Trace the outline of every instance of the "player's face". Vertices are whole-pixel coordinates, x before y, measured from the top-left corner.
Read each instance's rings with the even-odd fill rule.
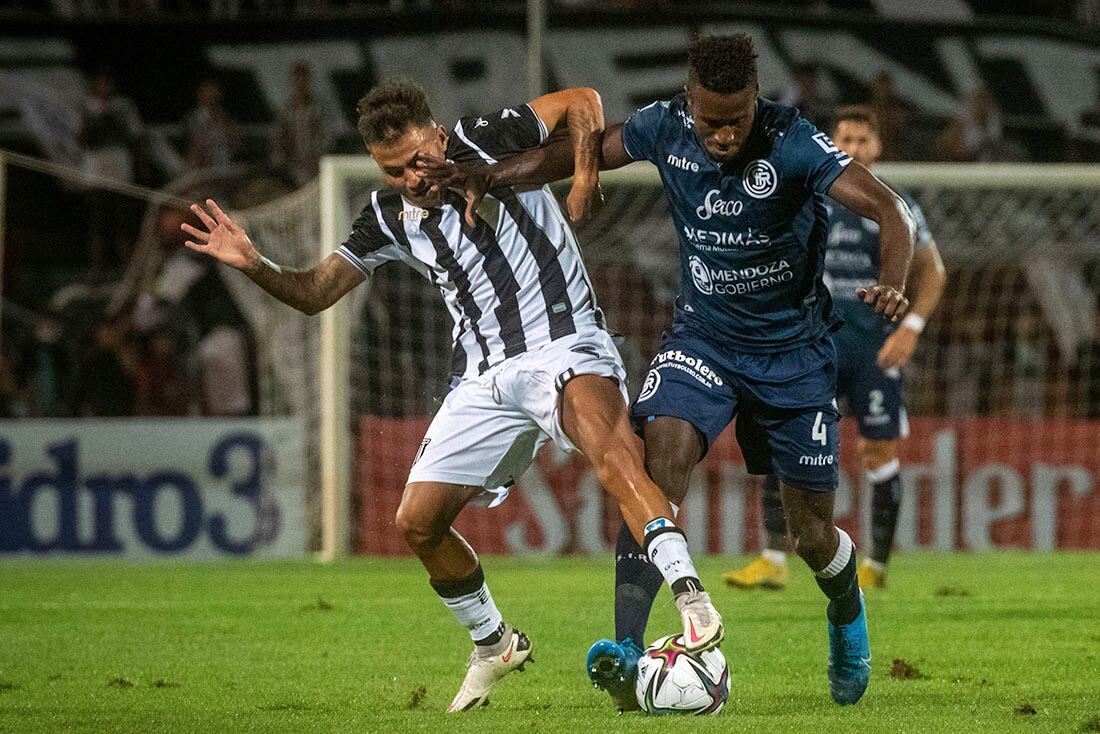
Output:
[[[688,84],[687,89],[687,102],[694,120],[694,127],[696,132],[710,156],[721,164],[736,157],[752,130],[755,117],[758,88],[754,83],[737,92],[723,94],[708,90],[697,84]]]
[[[833,142],[842,150],[862,165],[869,166],[876,162],[881,154],[881,140],[870,125],[864,122],[849,120],[844,120],[837,124],[833,136]]]
[[[379,143],[369,146],[369,151],[381,170],[386,184],[400,192],[411,203],[424,207],[435,207],[442,203],[441,192],[431,190],[422,173],[415,165],[419,156],[427,155],[444,159],[447,138],[445,129],[441,126],[430,125],[421,127],[411,126],[393,143],[385,144]]]

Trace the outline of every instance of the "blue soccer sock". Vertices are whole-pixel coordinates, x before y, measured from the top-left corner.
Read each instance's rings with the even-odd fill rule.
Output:
[[[782,505],[779,483],[778,479],[775,475],[771,474],[764,478],[762,494],[763,522],[767,537],[764,545],[766,550],[785,554],[788,548],[786,520]]]
[[[664,581],[660,572],[650,561],[645,551],[640,547],[627,525],[623,523],[616,543],[615,592],[614,614],[616,640],[621,641],[630,638],[644,648],[644,635],[653,603]]]

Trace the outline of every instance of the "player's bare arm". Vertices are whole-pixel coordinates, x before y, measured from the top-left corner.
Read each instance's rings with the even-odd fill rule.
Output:
[[[461,166],[449,161],[425,160],[423,164],[427,176],[436,184],[461,189],[467,201],[467,220],[472,222],[472,215],[486,193],[497,186],[518,186],[541,185],[574,177],[574,189],[577,185],[575,171],[584,170],[593,163],[587,153],[579,154],[572,128],[569,136],[550,138],[541,146],[504,159],[492,166],[472,168]],[[633,162],[622,143],[622,124],[618,123],[603,130],[599,138],[598,170],[612,170]],[[582,214],[587,215],[598,191],[583,183],[581,191],[588,191],[588,196]],[[589,182],[594,175],[598,185],[598,174],[586,173]],[[571,206],[569,213],[574,222],[578,219]],[[578,205],[583,195],[578,193]],[[578,159],[583,159],[584,164],[578,164]],[[550,122],[542,118],[548,127]]]
[[[938,305],[946,284],[945,269],[936,242],[929,242],[923,247],[917,249],[913,258],[910,282],[911,303],[909,311],[897,330],[887,338],[877,356],[877,364],[882,369],[905,366],[911,358],[925,324]]]
[[[541,96],[528,104],[551,132],[563,128],[567,129],[572,147],[574,170],[573,183],[566,201],[569,217],[575,221],[585,217],[599,198],[599,166],[604,120],[602,102],[598,93],[592,88],[573,88]]]
[[[857,294],[863,302],[871,306],[886,318],[895,322],[907,312],[909,302],[905,295],[906,282],[914,248],[915,224],[912,214],[904,201],[861,164],[853,160],[831,186],[829,196],[863,217],[875,221],[880,226],[880,276],[877,284],[869,288],[858,288]]]
[[[181,224],[181,229],[193,238],[185,243],[188,248],[208,255],[244,273],[267,292],[281,301],[306,314],[313,315],[329,307],[363,280],[365,276],[335,252],[307,270],[297,270],[280,266],[263,257],[255,247],[245,231],[212,200],[206,202],[209,212],[197,203],[190,207],[206,229],[197,228],[187,223]]]

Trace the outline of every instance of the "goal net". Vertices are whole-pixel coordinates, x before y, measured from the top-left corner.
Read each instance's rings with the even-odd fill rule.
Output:
[[[1096,547],[1100,515],[1100,452],[1094,439],[1100,416],[1100,323],[1096,304],[1100,278],[1100,171],[1084,166],[883,164],[876,173],[920,203],[948,268],[948,288],[906,375],[912,435],[903,448],[905,502],[898,543],[904,548]],[[447,392],[451,322],[435,287],[409,268],[387,265],[323,319],[302,319],[249,284],[238,292],[270,341],[261,375],[265,407],[307,413],[318,464],[329,454],[329,479],[318,474],[316,501],[328,510],[316,514],[328,552],[402,553],[405,549],[391,522],[404,480],[428,421]],[[677,241],[656,172],[641,164],[604,175],[605,206],[577,231],[599,299],[615,331],[623,335],[622,353],[635,391],[670,319],[678,284]],[[582,460],[547,449],[504,509],[465,512],[460,526],[483,551],[600,552],[612,544],[618,519]],[[319,186],[240,214],[259,246],[277,262],[300,263],[328,253],[341,241],[378,180],[372,161],[364,157],[329,158]],[[700,467],[684,513],[695,546],[713,552],[752,551],[760,541],[757,481],[746,476],[731,436],[724,436]],[[858,466],[854,428],[845,420],[839,514],[857,532],[868,529],[869,493]]]

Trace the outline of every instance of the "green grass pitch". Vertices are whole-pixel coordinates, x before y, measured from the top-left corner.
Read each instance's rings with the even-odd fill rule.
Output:
[[[487,577],[503,613],[533,639],[535,664],[501,682],[489,707],[462,715],[443,714],[462,676],[470,641],[434,596],[420,567],[411,560],[355,559],[326,567],[305,563],[154,564],[1,562],[0,567],[0,732],[226,732],[600,732],[609,731],[861,733],[866,732],[1100,732],[1100,554],[999,554],[987,555],[902,555],[893,564],[890,589],[868,593],[874,672],[869,692],[860,704],[842,710],[830,702],[826,685],[824,601],[807,571],[798,566],[787,592],[740,592],[723,587],[718,574],[744,560],[708,558],[700,568],[727,623],[726,655],[732,670],[732,694],[724,713],[709,719],[663,719],[614,715],[604,694],[590,689],[582,666],[591,641],[611,632],[611,562],[609,558],[552,560],[484,559]],[[650,638],[676,630],[676,614],[667,591],[663,591],[649,629]]]

